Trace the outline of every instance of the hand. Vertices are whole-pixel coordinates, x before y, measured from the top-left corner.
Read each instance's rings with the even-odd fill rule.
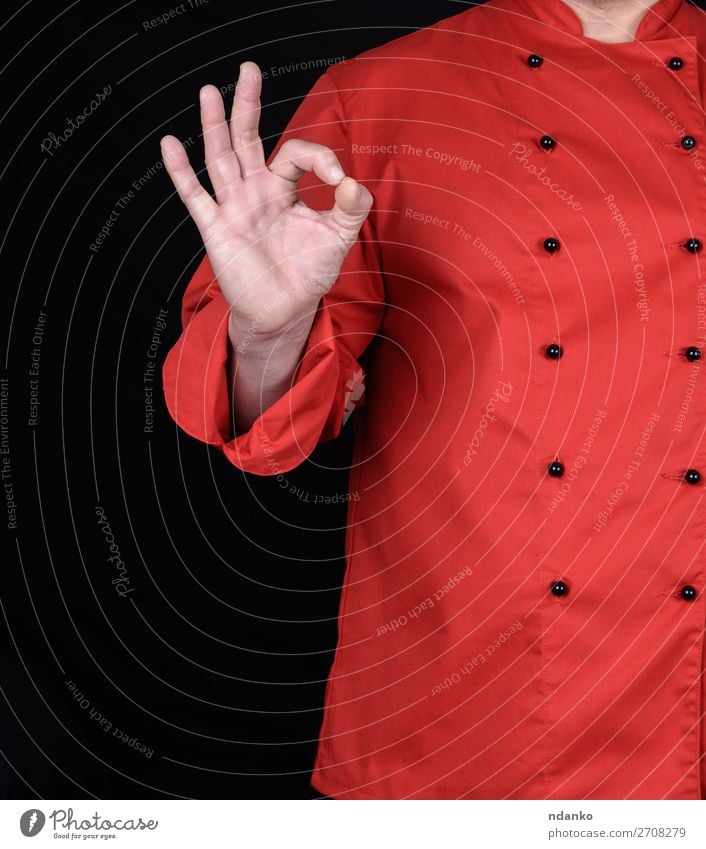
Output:
[[[220,288],[231,309],[231,327],[252,328],[258,336],[273,337],[284,332],[289,324],[312,312],[336,280],[342,264],[372,206],[372,195],[365,187],[345,175],[335,154],[324,146],[299,139],[286,140],[268,168],[259,134],[261,75],[258,65],[247,61],[241,65],[229,125],[226,121],[223,100],[216,86],[208,85],[200,90],[201,121],[203,129],[206,167],[217,198],[213,199],[198,180],[182,144],[173,135],[161,138],[161,149],[167,172],[200,232]],[[313,171],[322,182],[335,186],[335,201],[331,209],[321,213],[308,207],[296,195],[297,184],[306,171]]]

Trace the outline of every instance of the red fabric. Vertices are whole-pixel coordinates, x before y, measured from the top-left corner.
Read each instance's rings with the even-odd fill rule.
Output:
[[[236,440],[230,436],[225,386],[226,310],[205,260],[184,296],[184,333],[164,365],[167,406],[181,428],[221,449],[236,467],[262,475],[291,468],[339,430],[360,356],[373,334],[380,334],[365,379],[366,405],[355,412],[356,440],[351,476],[346,578],[313,785],[334,798],[706,798],[704,757],[705,480],[690,484],[682,478],[686,469],[706,470],[706,395],[701,360],[689,361],[683,349],[706,344],[705,254],[684,249],[690,236],[706,242],[705,138],[703,76],[706,24],[702,11],[679,0],[657,0],[631,43],[605,44],[583,36],[579,19],[561,0],[493,0],[329,69],[305,99],[287,131],[334,147],[350,173],[369,187],[376,201],[366,228],[316,319],[305,358],[292,389]],[[327,208],[331,198],[307,179],[302,196]],[[553,342],[564,347],[560,360],[545,354]],[[555,459],[565,466],[561,478],[546,471]],[[561,242],[553,255],[543,248],[548,236]],[[532,52],[545,58],[538,69],[527,64]],[[547,133],[557,141],[548,151],[538,141]],[[675,55],[685,60],[681,71],[666,64]],[[550,591],[557,580],[569,588],[563,596]],[[698,141],[691,151],[680,144],[687,134]],[[682,596],[685,585],[697,591],[693,601]]]

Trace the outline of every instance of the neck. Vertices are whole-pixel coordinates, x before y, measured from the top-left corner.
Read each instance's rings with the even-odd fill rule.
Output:
[[[562,0],[570,6],[579,18],[583,26],[584,36],[601,41],[614,43],[630,41],[634,39],[639,25],[646,11],[658,1],[656,0]]]

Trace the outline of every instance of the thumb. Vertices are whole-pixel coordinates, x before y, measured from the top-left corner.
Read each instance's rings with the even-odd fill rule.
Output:
[[[345,176],[336,188],[334,204],[330,211],[329,215],[343,238],[349,241],[354,241],[372,206],[373,197],[369,190],[351,177]]]

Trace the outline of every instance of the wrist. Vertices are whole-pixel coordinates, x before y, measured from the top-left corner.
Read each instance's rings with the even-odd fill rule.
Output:
[[[233,351],[237,358],[257,359],[270,358],[280,354],[285,357],[291,355],[292,349],[301,350],[308,337],[317,310],[310,310],[298,319],[291,320],[285,327],[272,330],[262,331],[257,329],[253,321],[244,320],[230,313],[228,324],[228,336]]]

